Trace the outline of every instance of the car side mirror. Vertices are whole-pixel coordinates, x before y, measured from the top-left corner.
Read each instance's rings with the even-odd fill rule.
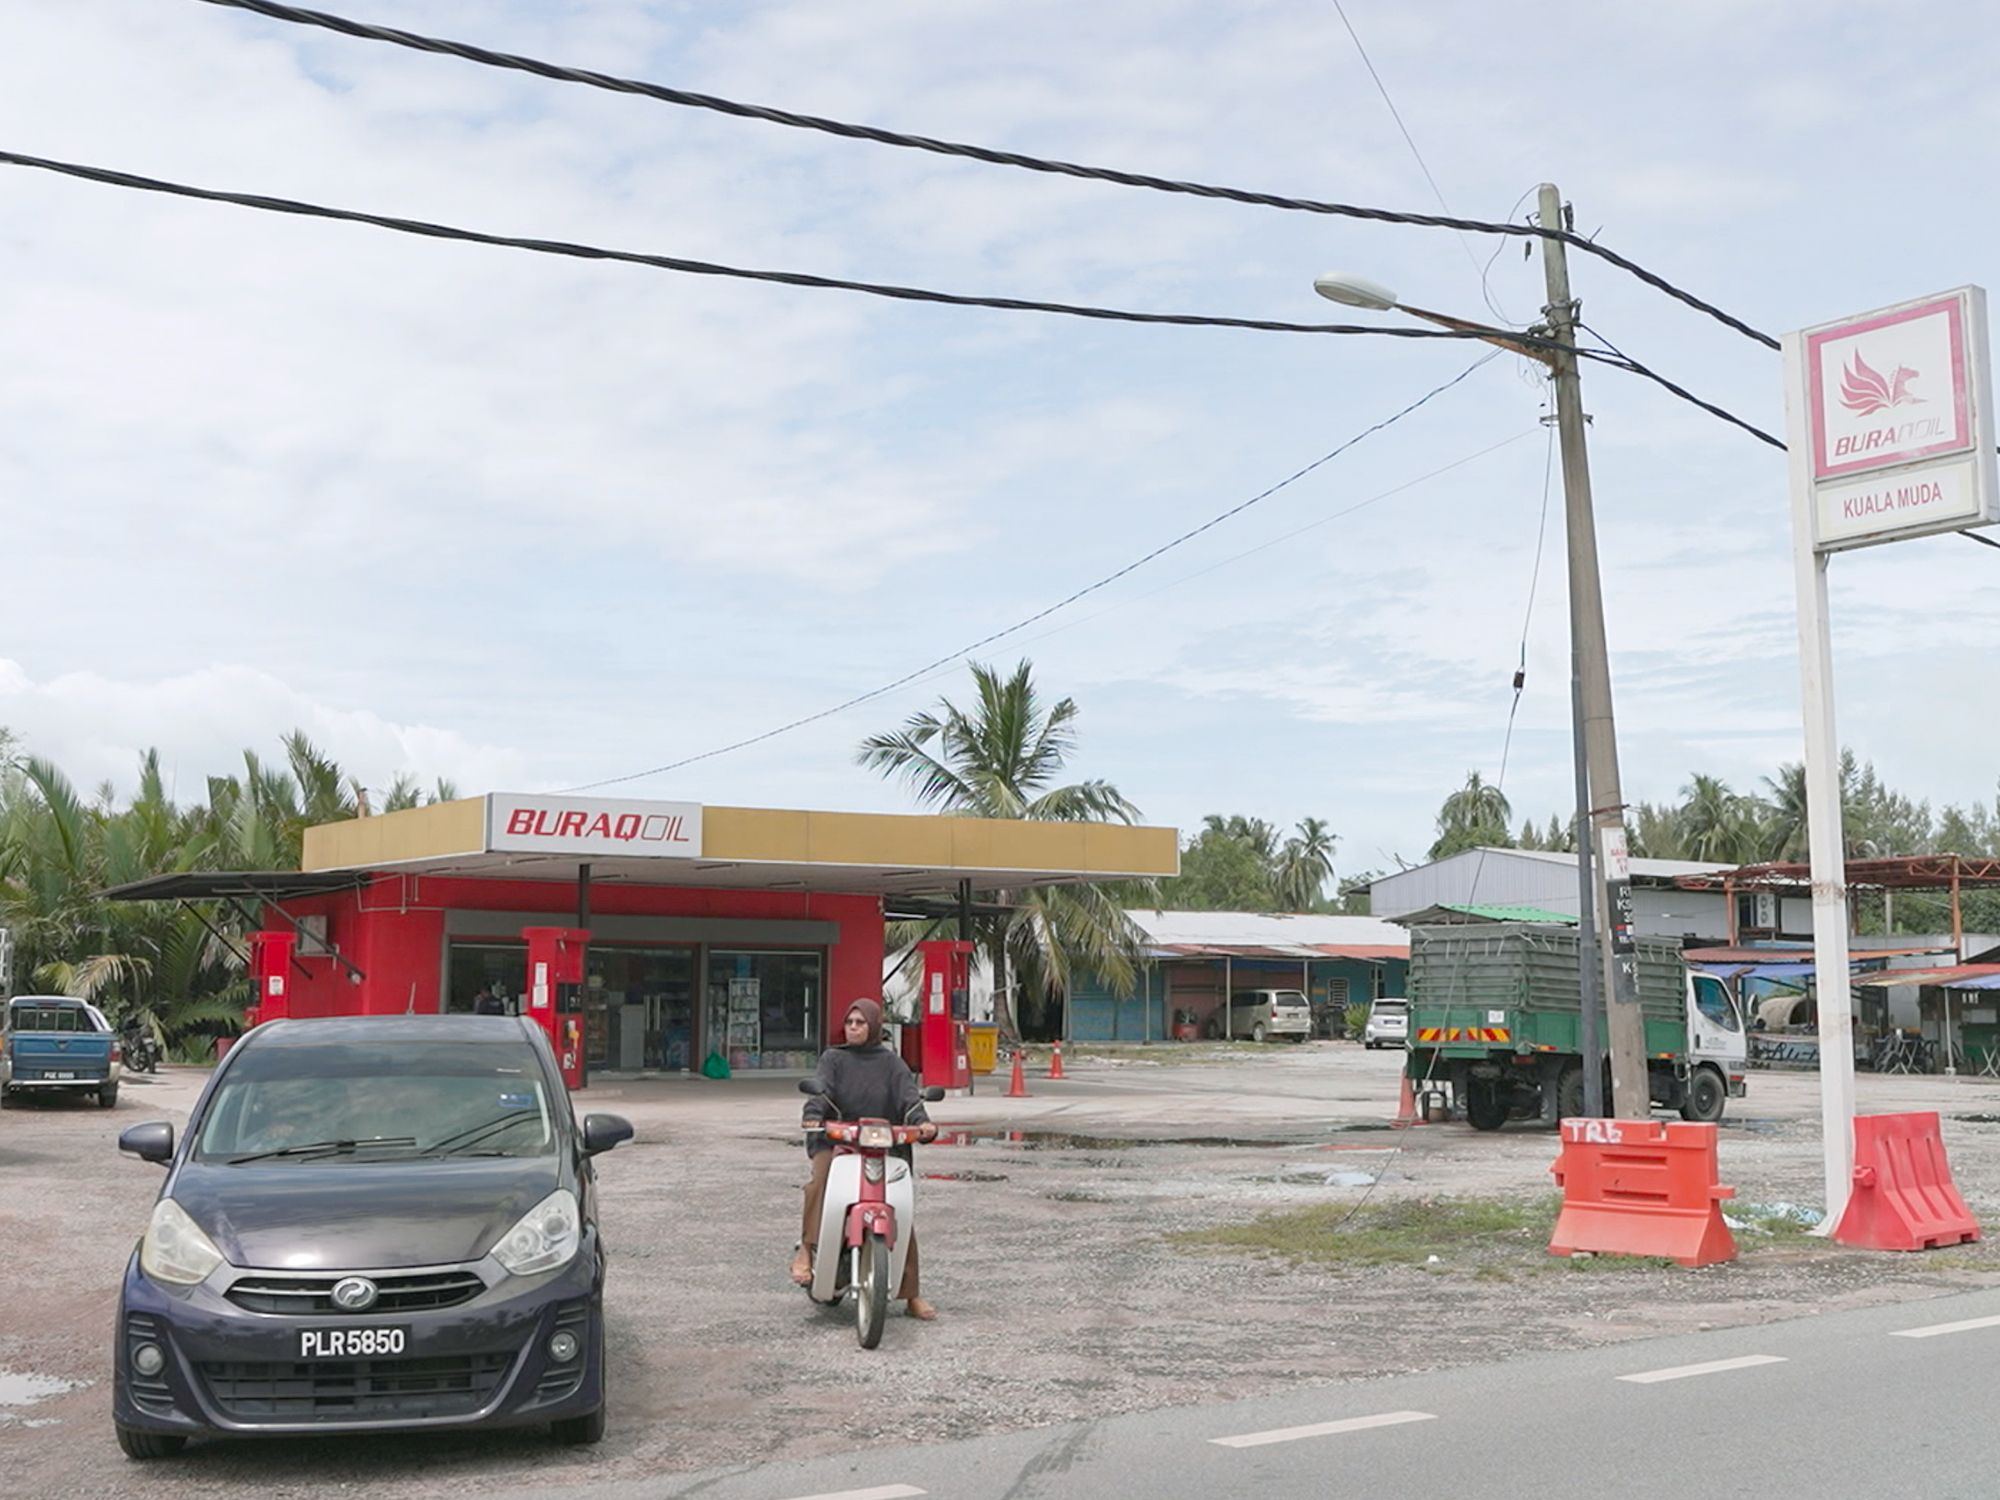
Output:
[[[173,1125],[166,1122],[147,1122],[128,1127],[120,1135],[118,1143],[120,1151],[132,1154],[143,1160],[164,1165],[172,1160],[175,1147],[175,1134]]]
[[[589,1114],[583,1120],[583,1151],[586,1156],[593,1156],[610,1150],[633,1137],[634,1129],[628,1120],[620,1116],[609,1114]]]
[[[933,1103],[942,1101],[946,1096],[946,1090],[940,1086],[931,1086],[923,1090],[922,1096],[925,1101]]]

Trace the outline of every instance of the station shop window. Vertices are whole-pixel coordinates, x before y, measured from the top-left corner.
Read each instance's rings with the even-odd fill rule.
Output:
[[[447,1014],[468,1014],[473,1011],[475,995],[489,986],[497,986],[511,1013],[521,1014],[526,974],[526,943],[501,941],[474,943],[455,941],[450,944],[442,1009]]]
[[[694,993],[698,951],[693,947],[644,948],[605,944],[588,950],[584,1008],[587,1058],[592,1066],[627,1071],[646,1069],[680,1070],[699,1063],[693,1056]]]
[[[704,1044],[709,1052],[721,1052],[732,1070],[767,1068],[803,1069],[811,1067],[825,1043],[820,1022],[823,999],[823,954],[814,951],[796,952],[710,949],[707,960]]]

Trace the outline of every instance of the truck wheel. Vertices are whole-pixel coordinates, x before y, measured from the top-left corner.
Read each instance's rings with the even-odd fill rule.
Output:
[[[107,1109],[113,1108],[116,1104],[118,1096],[118,1086],[114,1084],[107,1084],[97,1090],[97,1101],[100,1107]]]
[[[1579,1118],[1585,1115],[1585,1095],[1583,1075],[1581,1066],[1572,1066],[1564,1071],[1558,1081],[1557,1092],[1558,1114],[1560,1119]]]
[[[1680,1110],[1683,1120],[1702,1123],[1715,1123],[1722,1118],[1726,1108],[1727,1092],[1723,1079],[1711,1069],[1705,1067],[1696,1070],[1690,1077],[1687,1084],[1687,1097]]]
[[[1481,1131],[1496,1131],[1505,1123],[1508,1112],[1504,1096],[1496,1084],[1474,1080],[1468,1087],[1465,1098],[1466,1118],[1473,1129]]]

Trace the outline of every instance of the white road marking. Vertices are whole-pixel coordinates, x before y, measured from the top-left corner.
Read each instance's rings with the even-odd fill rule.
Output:
[[[905,1500],[909,1497],[925,1496],[927,1492],[921,1488],[898,1484],[870,1488],[820,1494],[796,1498],[796,1500]]]
[[[1787,1362],[1784,1357],[1765,1355],[1750,1355],[1735,1358],[1619,1376],[1619,1380],[1632,1383],[1655,1383],[1730,1371],[1758,1366]]]
[[[2000,1315],[1896,1331],[1891,1336],[1920,1339],[1989,1327],[2000,1326]]]
[[[1437,1419],[1435,1414],[1413,1411],[1400,1411],[1208,1440],[1215,1445],[1236,1448],[1244,1448],[1293,1441],[1308,1438]]]

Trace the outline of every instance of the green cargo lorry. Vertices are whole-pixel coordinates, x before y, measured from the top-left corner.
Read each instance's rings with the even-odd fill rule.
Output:
[[[1494,1130],[1513,1118],[1551,1123],[1584,1113],[1578,937],[1574,928],[1532,922],[1415,927],[1411,934],[1407,1078],[1428,1118],[1445,1109],[1480,1130]],[[1713,1122],[1722,1118],[1728,1097],[1742,1097],[1748,1043],[1738,999],[1724,978],[1686,968],[1677,943],[1638,938],[1636,960],[1651,1097],[1655,1106],[1679,1111],[1686,1120]]]

